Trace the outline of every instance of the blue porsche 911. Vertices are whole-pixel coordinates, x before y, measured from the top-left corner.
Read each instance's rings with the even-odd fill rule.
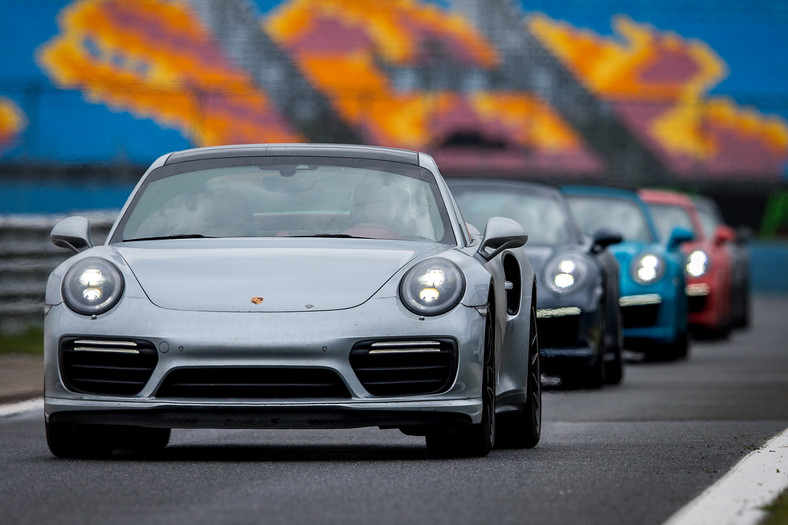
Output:
[[[592,234],[601,228],[613,229],[621,233],[624,241],[610,248],[620,263],[620,301],[623,318],[624,347],[645,353],[647,358],[659,360],[672,360],[686,355],[688,350],[688,305],[685,288],[684,258],[679,248],[681,244],[692,239],[692,232],[676,227],[667,239],[660,239],[656,226],[646,204],[633,191],[612,188],[572,186],[563,188],[577,222],[585,234]]]

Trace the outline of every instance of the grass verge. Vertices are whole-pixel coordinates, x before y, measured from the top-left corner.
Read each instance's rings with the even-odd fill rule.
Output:
[[[786,490],[772,503],[764,507],[764,510],[769,513],[769,516],[762,521],[759,525],[788,525],[788,490]]]
[[[0,333],[0,355],[21,354],[39,356],[43,356],[43,328],[39,327],[30,327],[20,333],[10,334]]]

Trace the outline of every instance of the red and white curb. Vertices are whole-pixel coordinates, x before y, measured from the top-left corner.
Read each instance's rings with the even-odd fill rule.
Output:
[[[705,490],[695,499],[681,509],[663,524],[667,525],[755,525],[768,515],[763,507],[773,502],[788,486],[788,428],[772,438],[763,446],[747,455],[719,480]]]

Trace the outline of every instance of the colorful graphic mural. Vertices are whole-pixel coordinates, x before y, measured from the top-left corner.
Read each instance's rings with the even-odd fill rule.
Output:
[[[625,154],[614,140],[604,149],[592,123],[581,125],[584,109],[573,99],[545,91],[544,85],[560,91],[569,82],[583,87],[637,145],[654,157],[668,177],[778,180],[788,175],[788,124],[783,116],[768,115],[729,96],[710,93],[734,72],[709,44],[624,16],[612,17],[610,35],[578,27],[543,13],[517,11],[522,17],[509,26],[534,38],[546,53],[525,54],[523,60],[539,62],[532,79],[514,84],[505,82],[524,71],[522,62],[511,61],[502,43],[473,14],[498,9],[508,2],[401,0],[371,3],[363,0],[65,0],[49,3],[53,23],[31,32],[29,54],[13,59],[21,72],[28,61],[42,78],[37,89],[13,89],[0,80],[0,161],[83,162],[90,147],[97,152],[89,162],[115,161],[127,143],[143,144],[128,155],[128,161],[145,164],[171,148],[232,143],[311,141],[324,121],[305,122],[296,115],[317,97],[326,101],[334,119],[352,129],[362,142],[430,151],[445,165],[497,172],[601,177]],[[23,0],[7,0],[17,16],[31,20],[42,15]],[[315,92],[297,91],[282,71],[294,74]],[[250,22],[256,35],[228,29]],[[86,119],[77,125],[63,125],[60,119]],[[68,95],[83,100],[86,108],[75,107]],[[34,85],[24,78],[15,85]]]
[[[27,119],[19,107],[12,101],[4,97],[0,97],[0,155],[6,149],[13,146],[18,139],[20,134],[27,125]]]
[[[605,38],[538,14],[528,20],[529,27],[571,70],[593,93],[611,102],[623,121],[645,142],[658,151],[674,172],[681,174],[694,173],[699,162],[703,162],[704,170],[709,176],[738,175],[744,172],[775,176],[780,173],[788,155],[788,127],[783,120],[760,115],[755,110],[738,108],[729,98],[707,96],[708,91],[728,74],[726,65],[704,42],[683,39],[679,35],[660,32],[647,24],[640,24],[622,15],[613,20],[616,36]]]
[[[367,142],[421,150],[432,150],[454,145],[455,140],[499,145],[498,159],[508,158],[523,169],[552,163],[561,165],[567,171],[598,172],[601,167],[583,147],[581,139],[544,100],[531,93],[512,91],[493,91],[481,88],[465,92],[445,86],[430,89],[428,79],[419,80],[419,68],[431,68],[437,60],[461,70],[488,73],[499,67],[497,52],[475,29],[471,22],[435,6],[410,0],[384,2],[371,9],[369,4],[355,0],[296,0],[284,4],[265,21],[265,29],[295,60],[310,82],[327,94],[342,117],[361,130]],[[518,151],[530,151],[528,158],[511,154]],[[405,78],[404,86],[398,86],[396,77]]]
[[[59,17],[60,35],[40,48],[37,61],[59,88],[80,89],[89,101],[128,111],[137,116],[151,118],[164,126],[178,128],[197,145],[210,145],[255,142],[284,142],[301,140],[270,103],[266,95],[254,86],[247,73],[233,64],[213,37],[202,25],[187,3],[156,0],[142,0],[132,3],[121,0],[78,0],[62,11]]]

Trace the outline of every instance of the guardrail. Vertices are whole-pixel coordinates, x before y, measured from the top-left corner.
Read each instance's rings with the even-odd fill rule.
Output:
[[[74,253],[68,250],[54,246],[49,237],[51,230],[66,215],[47,215],[43,216],[11,215],[0,217],[0,332],[15,332],[32,325],[42,325],[46,283],[50,272]],[[90,219],[92,240],[96,245],[104,242],[117,213],[100,213],[93,212],[80,214]]]

